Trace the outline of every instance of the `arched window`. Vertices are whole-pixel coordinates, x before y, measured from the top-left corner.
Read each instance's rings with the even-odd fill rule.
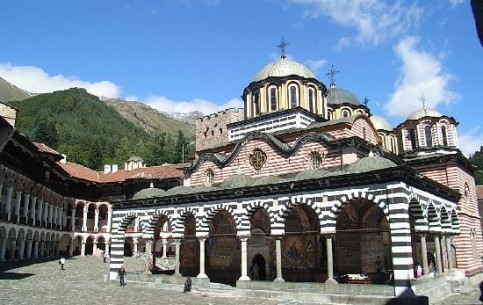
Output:
[[[315,113],[317,113],[318,112],[317,107],[317,101],[315,93],[316,92],[314,88],[310,87],[308,90],[308,100],[309,108],[310,112]]]
[[[394,153],[396,153],[396,145],[394,137],[391,136],[389,139],[390,139],[390,151]]]
[[[417,132],[416,128],[411,128],[409,131],[409,135],[411,143],[411,149],[415,150],[418,146],[417,144],[418,142],[417,136]]]
[[[205,179],[206,185],[211,186],[213,184],[215,175],[214,176],[214,172],[210,169],[209,168],[206,172],[206,181]]]
[[[345,118],[350,116],[350,111],[347,109],[343,109],[342,112],[342,117]]]
[[[327,113],[327,119],[329,120],[333,120],[333,111],[332,110],[328,110]]]
[[[293,84],[289,85],[289,102],[290,108],[294,108],[298,106],[299,106],[298,93],[298,87],[296,84]]]
[[[311,169],[317,169],[321,167],[323,167],[323,161],[321,155],[317,152],[311,152],[309,156],[309,165]]]
[[[269,89],[269,111],[276,111],[278,108],[278,91],[276,86],[270,86]]]
[[[254,117],[259,115],[260,113],[260,96],[259,91],[255,91],[253,94],[252,112],[252,116]]]
[[[425,135],[426,143],[426,147],[432,147],[432,137],[431,126],[427,126],[429,125],[425,126]]]
[[[366,140],[366,129],[364,126],[362,132],[363,130],[363,139]]]
[[[448,145],[448,140],[447,136],[446,127],[444,126],[442,126],[441,129],[442,136],[443,146],[447,147]]]

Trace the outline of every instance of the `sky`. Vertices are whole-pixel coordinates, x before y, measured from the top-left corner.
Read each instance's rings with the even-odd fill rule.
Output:
[[[338,72],[335,76],[335,86],[351,91],[361,102],[367,97],[371,113],[384,117],[395,128],[413,112],[425,106],[457,119],[460,149],[467,157],[483,145],[482,99],[483,95],[483,48],[478,39],[469,0],[412,1],[408,0],[219,0],[85,0],[81,1],[63,0],[0,0],[0,76],[18,87],[33,93],[43,93],[81,86],[94,95],[136,100],[164,112],[187,112],[198,110],[208,114],[229,108],[242,107],[241,92],[264,66],[280,58],[279,42],[283,39],[289,43],[286,50],[288,58],[308,66],[320,81],[329,86],[328,72],[332,65]]]

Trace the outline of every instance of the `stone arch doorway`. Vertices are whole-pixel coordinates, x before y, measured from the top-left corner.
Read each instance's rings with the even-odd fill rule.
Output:
[[[234,286],[236,285],[236,280],[241,276],[240,263],[241,259],[240,246],[240,242],[236,237],[236,228],[233,216],[225,210],[221,210],[213,218],[210,224],[209,231],[209,238],[207,242],[206,260],[207,264],[206,272],[212,282],[222,283]]]
[[[337,218],[336,231],[334,263],[334,271],[340,276],[347,274],[356,274],[360,273],[367,274],[371,277],[371,282],[381,284],[385,281],[384,276],[376,275],[382,272],[389,272],[392,268],[392,264],[390,234],[389,226],[383,210],[373,202],[363,198],[350,201],[342,210]],[[344,278],[339,278],[340,282],[344,282]]]
[[[303,282],[312,282],[316,280],[321,272],[320,265],[318,261],[318,243],[320,232],[319,218],[315,211],[308,205],[302,204],[293,207],[286,217],[285,222],[285,234],[282,239],[282,271],[283,277],[286,281]]]
[[[85,248],[84,256],[85,255],[92,255],[94,250],[94,238],[91,236],[89,236],[86,241]]]
[[[267,279],[267,267],[266,269],[267,264],[265,259],[262,254],[258,254],[253,257],[251,264],[250,272],[249,272],[251,280],[258,280],[263,281]]]
[[[184,222],[184,237],[181,241],[180,250],[180,272],[185,276],[195,276],[199,274],[199,245],[198,240],[196,237],[196,220],[193,214],[188,214]]]
[[[124,256],[129,257],[131,257],[133,254],[133,238],[131,237],[126,237],[124,243]]]

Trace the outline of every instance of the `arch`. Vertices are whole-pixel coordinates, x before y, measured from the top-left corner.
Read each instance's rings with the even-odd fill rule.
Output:
[[[136,212],[130,211],[124,216],[122,218],[119,224],[116,228],[117,231],[120,232],[124,232],[125,230],[131,222],[133,220],[138,217],[138,214]]]
[[[349,108],[343,108],[341,111],[341,116],[342,118],[346,118],[351,116],[351,112]]]
[[[252,101],[252,117],[255,117],[259,115],[260,113],[260,102],[261,104],[260,98],[260,94],[259,90],[257,90],[253,92]]]
[[[146,237],[142,236],[145,238],[154,237],[155,230],[159,220],[161,217],[165,217],[168,219],[168,223],[171,224],[172,222],[170,215],[166,211],[159,209],[154,212],[154,213],[147,221],[145,232]]]
[[[189,207],[186,208],[179,211],[179,215],[175,221],[174,220],[173,230],[173,234],[183,234],[183,233],[185,229],[185,223],[187,218],[191,216],[195,217],[197,227],[199,222],[196,215],[197,211],[196,209]]]
[[[428,205],[428,209],[427,214],[429,229],[432,232],[440,232],[441,230],[440,209],[441,208],[437,206],[432,202],[431,201]]]
[[[206,216],[202,219],[201,223],[200,232],[205,233],[209,233],[209,227],[212,221],[213,217],[215,217],[219,212],[224,211],[225,211],[231,215],[235,223],[237,229],[238,228],[240,227],[241,223],[240,219],[237,216],[232,208],[228,206],[226,206],[222,204],[218,204],[218,205],[212,207],[207,211],[205,212]]]
[[[414,231],[421,232],[427,231],[429,228],[427,219],[425,216],[426,214],[423,209],[419,202],[416,198],[412,198],[409,203],[409,211],[414,223],[411,223],[412,226],[414,226]]]
[[[326,217],[326,221],[329,225],[329,227],[334,234],[335,232],[335,226],[338,215],[345,206],[350,200],[357,199],[365,199],[374,202],[374,204],[381,208],[388,222],[390,221],[389,216],[389,209],[386,203],[382,200],[369,193],[363,192],[354,192],[356,193],[351,193],[343,196],[334,204],[329,212]]]
[[[432,129],[430,125],[426,125],[424,128],[425,135],[426,147],[432,147],[433,145],[432,133]]]
[[[278,104],[279,98],[278,87],[274,84],[270,84],[267,88],[267,110],[270,112],[278,110]]]
[[[314,113],[318,113],[319,110],[317,106],[318,105],[317,98],[317,91],[314,85],[309,85],[307,91],[308,94],[307,99],[308,107],[310,112]]]
[[[248,236],[250,235],[251,227],[251,220],[253,215],[256,211],[260,209],[264,209],[267,213],[269,216],[270,222],[270,226],[272,226],[274,222],[274,218],[275,218],[273,214],[270,210],[270,207],[267,202],[259,201],[254,201],[250,203],[249,203],[244,214],[243,214],[241,218],[240,227],[238,228],[239,234],[240,235]]]
[[[287,88],[288,92],[287,95],[289,98],[288,97],[288,102],[289,108],[293,108],[301,106],[300,105],[300,91],[299,84],[295,82],[292,82],[288,84]]]

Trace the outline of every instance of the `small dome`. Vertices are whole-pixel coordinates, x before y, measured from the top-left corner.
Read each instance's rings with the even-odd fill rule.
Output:
[[[374,126],[375,129],[378,130],[392,131],[393,129],[389,123],[382,117],[376,115],[372,115],[370,118],[371,121]]]
[[[295,176],[295,180],[303,180],[308,179],[319,178],[326,175],[328,172],[328,171],[321,169],[308,169],[301,172],[300,172]]]
[[[328,100],[328,104],[350,104],[358,106],[362,105],[355,95],[348,91],[347,90],[335,87],[332,87],[328,89],[327,96]]]
[[[152,187],[144,189],[143,189],[134,194],[135,195],[131,198],[134,199],[145,199],[158,197],[166,195],[166,193],[164,190]]]
[[[137,156],[132,156],[126,161],[133,161],[137,162],[139,161],[143,162],[143,159],[141,157]]]
[[[266,176],[256,179],[252,184],[253,186],[266,185],[280,183],[285,181],[285,179],[275,176]]]
[[[180,185],[182,186],[177,186],[170,189],[166,191],[166,195],[176,195],[187,194],[191,192],[192,188],[191,187]]]
[[[397,165],[392,161],[383,157],[375,156],[371,156],[373,157],[366,157],[358,160],[350,165],[347,169],[347,171],[352,173],[370,171],[388,168],[392,167],[396,167]]]
[[[254,179],[250,177],[243,174],[236,174],[227,178],[220,186],[223,188],[235,188],[247,186],[251,185],[254,181]]]
[[[259,71],[253,80],[255,82],[260,81],[269,77],[282,77],[292,75],[297,75],[306,78],[315,78],[315,75],[306,67],[302,64],[294,61],[289,60],[283,57],[280,60],[273,63],[267,65]]]
[[[411,114],[407,119],[408,120],[417,120],[424,117],[442,117],[442,114],[437,111],[438,110],[430,109],[423,108],[421,109],[416,111]]]

